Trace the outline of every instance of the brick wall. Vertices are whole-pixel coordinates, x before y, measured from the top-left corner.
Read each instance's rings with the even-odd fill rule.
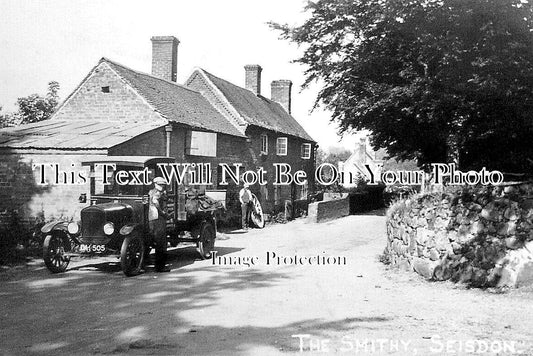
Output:
[[[162,127],[145,133],[109,149],[109,155],[114,156],[120,155],[147,156],[166,156],[166,135],[165,128]],[[178,132],[173,134],[177,136]]]
[[[132,122],[162,121],[160,115],[150,108],[142,98],[137,94],[105,63],[101,63],[95,69],[83,85],[78,88],[54,116],[55,119],[64,120],[88,120],[109,121]],[[109,93],[103,92],[101,87],[109,87]]]
[[[90,153],[84,154],[80,152],[76,154],[48,154],[16,153],[0,152],[2,158],[0,162],[0,224],[5,224],[14,213],[25,223],[30,225],[38,216],[47,220],[58,218],[64,218],[68,219],[79,218],[79,212],[86,204],[79,203],[78,199],[81,193],[89,194],[89,180],[84,184],[79,185],[73,184],[54,184],[55,173],[51,166],[46,166],[45,176],[48,184],[44,185],[39,185],[41,171],[40,167],[32,171],[32,164],[58,163],[62,171],[77,172],[84,170],[80,163],[81,160],[93,157]]]
[[[268,177],[267,181],[271,183],[265,188],[252,187],[252,191],[260,197],[264,210],[274,210],[276,206],[281,207],[284,205],[284,200],[291,199],[291,194],[299,194],[300,187],[281,186],[276,188],[272,185],[274,172],[273,163],[286,163],[290,164],[293,172],[297,170],[304,170],[307,174],[309,183],[308,190],[310,192],[314,190],[314,145],[312,146],[310,159],[301,159],[301,144],[307,141],[294,137],[277,133],[273,131],[259,128],[254,126],[247,129],[246,134],[251,140],[245,146],[241,147],[241,152],[250,151],[246,155],[245,168],[250,169],[262,166],[268,173]],[[242,120],[234,110],[228,108],[212,91],[199,72],[195,72],[193,76],[187,81],[187,86],[199,91],[221,112],[232,120],[236,124],[242,123]],[[288,137],[288,152],[287,156],[278,156],[276,153],[276,137]],[[261,134],[268,134],[268,155],[261,155]],[[268,195],[268,199],[264,198]]]
[[[288,163],[291,167],[291,173],[301,170],[306,171],[308,182],[308,192],[314,191],[314,148],[311,149],[311,157],[308,159],[301,159],[301,145],[307,141],[256,127],[249,127],[246,133],[251,138],[250,147],[254,154],[254,158],[257,166],[262,166],[267,172],[267,180],[270,184],[267,186],[268,192],[268,199],[265,203],[267,209],[274,209],[276,204],[275,197],[277,196],[277,200],[283,204],[284,200],[291,200],[291,193],[296,195],[296,199],[300,199],[300,193],[301,187],[297,186],[279,186],[277,189],[272,183],[275,179],[274,174],[275,170],[273,164],[276,163]],[[288,137],[287,156],[278,156],[276,150],[276,142],[278,137]],[[261,154],[261,135],[265,134],[268,138],[268,154]]]

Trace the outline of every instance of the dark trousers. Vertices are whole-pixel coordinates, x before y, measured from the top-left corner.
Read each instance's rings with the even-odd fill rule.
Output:
[[[246,228],[248,227],[248,223],[250,219],[251,213],[251,203],[243,203],[242,205],[241,203],[242,222],[242,228]]]
[[[167,240],[166,227],[166,220],[159,218],[155,220],[149,221],[149,227],[154,237],[155,251],[155,269],[159,270],[164,268],[166,264]]]

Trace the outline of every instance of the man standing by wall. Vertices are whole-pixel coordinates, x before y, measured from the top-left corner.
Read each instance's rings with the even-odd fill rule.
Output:
[[[166,218],[167,220],[166,205],[167,198],[166,191],[166,181],[161,177],[157,177],[153,179],[154,188],[149,191],[149,228],[154,237],[155,245],[155,268],[157,272],[170,272],[170,268],[166,266],[167,236],[166,231]]]
[[[239,199],[241,204],[242,222],[242,228],[245,230],[249,229],[248,228],[248,223],[250,218],[251,212],[251,206],[252,194],[250,190],[249,191],[249,186],[248,184],[244,184],[243,188],[240,190],[239,195]]]

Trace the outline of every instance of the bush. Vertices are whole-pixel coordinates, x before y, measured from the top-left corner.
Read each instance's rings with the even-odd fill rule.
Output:
[[[347,190],[349,197],[349,202],[350,214],[354,214],[374,210],[379,209],[384,207],[384,203],[383,194],[385,187],[383,184],[373,185],[369,185],[362,181],[357,187]]]
[[[16,211],[12,211],[7,222],[4,226],[0,226],[0,265],[7,265],[22,262],[26,257],[33,256],[40,256],[42,249],[42,237],[40,231],[45,222],[43,218],[39,217],[34,221],[33,228],[28,227],[22,220]]]

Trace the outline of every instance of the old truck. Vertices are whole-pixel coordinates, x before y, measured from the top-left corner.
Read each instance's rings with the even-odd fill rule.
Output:
[[[46,266],[53,273],[65,272],[72,257],[80,256],[115,255],[120,258],[121,267],[126,276],[133,276],[139,274],[153,244],[153,238],[148,227],[148,193],[151,187],[145,180],[149,174],[149,180],[161,175],[158,164],[169,164],[176,161],[171,157],[124,156],[105,156],[101,158],[81,162],[90,169],[90,205],[80,210],[81,221],[53,221],[42,227],[41,231],[45,237],[43,245],[43,258]],[[218,201],[210,198],[203,189],[173,182],[167,187],[168,199],[167,207],[169,218],[167,222],[167,234],[170,245],[175,246],[182,242],[195,243],[200,257],[204,259],[210,258],[216,238],[216,213],[223,208],[224,192],[217,192]],[[108,180],[107,184],[98,183],[98,170],[102,180]],[[131,176],[133,182],[122,183]],[[104,165],[109,168],[102,173]],[[118,172],[127,172],[117,177]],[[80,196],[81,201],[87,197]],[[112,164],[116,169],[110,169]]]

